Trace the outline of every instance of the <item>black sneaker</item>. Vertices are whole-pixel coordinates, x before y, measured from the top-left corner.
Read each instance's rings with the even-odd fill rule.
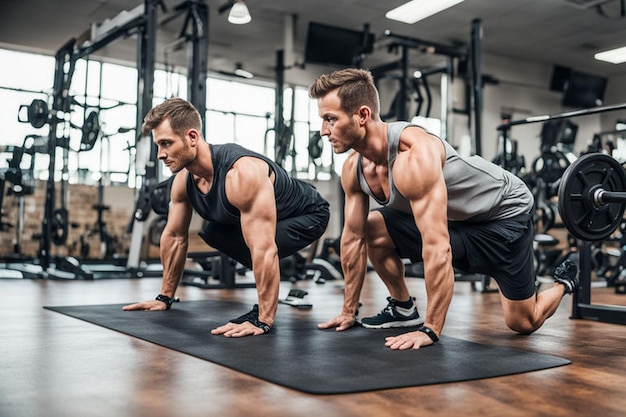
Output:
[[[563,284],[565,287],[565,294],[571,294],[577,291],[579,286],[579,283],[577,275],[578,270],[575,262],[574,264],[570,259],[566,260],[555,269],[554,276],[554,281]]]
[[[398,306],[398,301],[391,297],[387,297],[388,304],[378,315],[364,318],[361,321],[362,326],[366,328],[382,328],[405,327],[417,326],[423,324],[423,321],[420,317],[416,306],[412,298],[412,306],[408,308],[405,308]]]

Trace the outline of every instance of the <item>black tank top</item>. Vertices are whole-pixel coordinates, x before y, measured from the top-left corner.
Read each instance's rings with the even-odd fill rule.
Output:
[[[192,173],[188,173],[186,188],[188,197],[194,209],[203,219],[213,222],[227,224],[235,224],[240,222],[240,212],[227,200],[225,188],[226,174],[240,157],[254,157],[265,161],[269,166],[268,176],[271,172],[275,173],[274,189],[277,211],[277,219],[280,220],[316,211],[320,205],[329,205],[311,184],[290,177],[283,168],[267,157],[236,144],[213,145],[209,143],[214,171],[214,175],[210,190],[205,194],[198,189]]]

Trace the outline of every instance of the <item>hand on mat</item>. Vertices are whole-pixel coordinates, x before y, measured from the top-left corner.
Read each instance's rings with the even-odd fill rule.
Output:
[[[354,315],[342,314],[324,323],[318,324],[318,329],[327,329],[335,327],[337,331],[341,331],[346,330],[350,328],[354,325],[355,321]]]
[[[387,337],[385,345],[386,346],[394,350],[399,350],[416,349],[433,344],[433,342],[425,333],[418,331],[407,333],[392,337]]]
[[[125,311],[143,310],[144,311],[164,311],[167,307],[165,303],[161,301],[153,300],[149,300],[151,301],[146,301],[133,304],[127,305],[122,308]]]
[[[246,322],[239,324],[229,322],[229,323],[211,330],[211,334],[216,335],[222,335],[226,337],[242,337],[252,335],[261,335],[265,334],[264,330],[260,328],[255,326],[251,322]]]

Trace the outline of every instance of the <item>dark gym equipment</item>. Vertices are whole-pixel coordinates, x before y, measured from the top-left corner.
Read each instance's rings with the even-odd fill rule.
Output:
[[[559,208],[565,224],[572,234],[576,233],[594,239],[600,239],[613,233],[621,224],[626,200],[626,182],[621,164],[611,162],[599,154],[588,154],[582,156],[568,167],[566,174],[559,184]],[[626,324],[626,307],[591,304],[591,270],[593,266],[592,253],[593,242],[580,238],[578,248],[580,285],[572,304],[572,319],[587,319],[618,324]],[[499,126],[498,130],[506,137],[512,126],[569,118],[626,109],[626,103],[579,110],[553,115],[536,116],[514,121],[510,121]],[[569,200],[573,206],[572,210],[566,205]],[[621,183],[623,188],[615,188]]]
[[[18,122],[29,123],[35,128],[40,128],[44,126],[48,122],[50,114],[49,112],[48,105],[45,100],[39,99],[34,99],[30,105],[21,105],[18,112]],[[25,109],[26,111],[26,119],[22,119],[21,115]]]
[[[601,153],[584,155],[572,163],[565,172],[561,180],[558,195],[558,206],[561,217],[566,227],[575,237],[587,241],[600,241],[606,239],[618,228],[622,221],[626,202],[626,174],[622,165],[610,156]]]
[[[27,120],[33,127],[37,128],[49,125],[47,152],[49,156],[48,178],[46,189],[46,196],[39,249],[37,257],[42,270],[40,277],[45,278],[74,278],[93,279],[93,273],[80,265],[75,258],[68,257],[56,259],[52,254],[52,245],[62,245],[66,243],[69,225],[67,202],[67,180],[61,181],[61,205],[57,207],[56,172],[57,147],[63,150],[63,178],[67,178],[67,162],[69,150],[69,138],[58,136],[65,126],[75,127],[65,120],[57,117],[59,113],[67,114],[72,111],[72,105],[76,103],[73,96],[69,95],[73,75],[77,61],[108,45],[119,38],[138,33],[138,81],[137,122],[140,127],[146,113],[152,105],[154,74],[154,54],[156,38],[156,12],[161,0],[145,0],[141,12],[124,18],[115,29],[102,33],[90,33],[93,37],[87,42],[83,39],[70,38],[55,54],[55,69],[51,107],[43,100],[35,100],[26,108]],[[99,117],[97,112],[91,112],[86,118],[82,130],[81,150],[91,149],[94,143],[100,136]],[[23,105],[18,113],[18,121],[24,121],[19,116],[23,111]]]
[[[282,299],[279,300],[279,303],[289,305],[296,308],[301,309],[310,309],[314,306],[303,299],[309,293],[305,291],[300,289],[291,289],[288,294],[288,295],[284,300]]]

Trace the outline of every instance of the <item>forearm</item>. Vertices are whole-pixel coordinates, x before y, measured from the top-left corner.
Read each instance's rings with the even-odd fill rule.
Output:
[[[342,243],[341,252],[341,261],[344,278],[344,300],[342,313],[348,315],[355,315],[358,308],[361,293],[365,277],[367,262],[367,254],[364,240],[360,240],[349,243]]]
[[[440,336],[444,326],[447,313],[453,296],[454,273],[449,252],[445,257],[437,259],[424,258],[424,265],[425,283],[427,295],[427,308],[424,324],[434,330]]]
[[[176,237],[163,235],[161,239],[160,246],[160,256],[163,269],[163,278],[160,293],[169,297],[173,298],[183,274],[187,255],[188,245],[188,240],[187,236]]]
[[[280,283],[280,273],[277,249],[274,251],[265,251],[257,256],[253,256],[253,271],[258,295],[259,315],[259,320],[271,326],[274,324],[278,303]]]

